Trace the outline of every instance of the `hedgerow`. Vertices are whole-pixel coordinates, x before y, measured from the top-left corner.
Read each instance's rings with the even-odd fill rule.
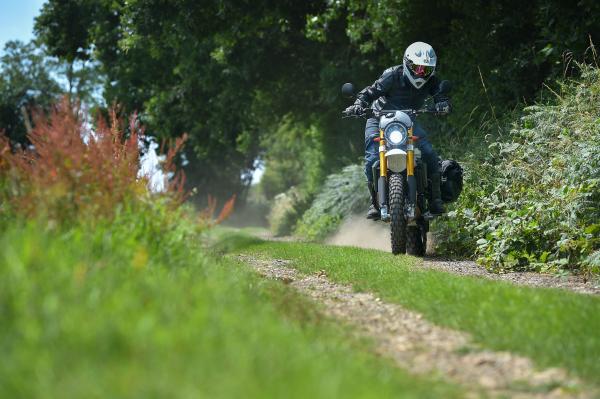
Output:
[[[306,209],[306,194],[298,188],[294,186],[288,190],[275,196],[272,200],[272,204],[271,209],[267,217],[271,232],[276,236],[286,236],[292,233],[294,226],[301,215],[303,209]]]
[[[336,230],[345,216],[358,211],[366,209],[369,196],[365,183],[365,178],[362,166],[358,165],[351,165],[346,167],[339,173],[333,174],[326,179],[322,190],[317,196],[311,206],[304,214],[302,218],[298,223],[294,233],[308,240],[320,240]]]
[[[507,139],[491,144],[488,149],[487,160],[484,164],[475,166],[467,176],[466,191],[449,218],[439,224],[439,250],[463,254],[473,250],[479,263],[492,270],[499,272],[513,270],[600,272],[599,252],[600,246],[600,69],[582,65],[580,79],[560,83],[560,89],[553,104],[527,106],[521,119],[513,125]]]

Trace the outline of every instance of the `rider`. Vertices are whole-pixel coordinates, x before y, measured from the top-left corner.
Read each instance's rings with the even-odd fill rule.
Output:
[[[415,42],[408,47],[404,53],[403,64],[391,67],[385,70],[378,80],[358,93],[355,103],[343,112],[348,115],[362,115],[365,109],[370,107],[376,111],[390,109],[418,109],[422,107],[427,96],[433,96],[436,111],[446,113],[450,111],[449,98],[444,94],[439,93],[440,80],[434,75],[437,58],[433,48],[428,44],[421,42]],[[445,212],[441,198],[439,159],[431,144],[426,138],[427,134],[416,121],[414,127],[414,135],[420,137],[416,143],[427,165],[428,172],[432,185],[432,200],[429,209],[432,214],[441,214]],[[369,208],[366,219],[379,219],[380,215],[372,172],[372,166],[378,159],[378,143],[372,140],[379,136],[379,119],[371,117],[367,120],[365,130],[365,172],[372,203]]]

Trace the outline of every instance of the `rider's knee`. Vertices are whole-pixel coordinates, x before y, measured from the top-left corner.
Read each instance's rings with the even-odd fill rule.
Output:
[[[373,180],[372,168],[375,163],[378,159],[378,154],[365,153],[365,167],[364,171],[367,179],[370,182],[374,181]]]

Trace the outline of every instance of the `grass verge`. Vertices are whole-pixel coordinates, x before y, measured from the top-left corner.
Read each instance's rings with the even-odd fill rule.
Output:
[[[342,328],[320,317],[313,307],[281,284],[264,280],[231,259],[210,257],[200,245],[196,229],[186,218],[152,206],[146,209],[122,210],[108,223],[99,222],[58,227],[41,219],[0,223],[0,397],[93,397],[266,398],[270,397],[311,398],[460,397],[459,391],[450,385],[409,376],[386,362],[352,346]]]
[[[600,337],[600,298],[551,289],[541,289],[515,286],[507,283],[454,275],[433,270],[419,270],[419,259],[406,256],[395,256],[377,251],[345,247],[334,247],[308,243],[250,242],[242,238],[237,240],[229,237],[229,248],[262,256],[292,260],[294,267],[307,274],[324,269],[332,280],[351,285],[357,290],[374,292],[390,302],[396,302],[418,311],[433,322],[471,333],[476,341],[491,349],[512,351],[529,357],[542,367],[562,366],[587,381],[595,383],[600,372]]]

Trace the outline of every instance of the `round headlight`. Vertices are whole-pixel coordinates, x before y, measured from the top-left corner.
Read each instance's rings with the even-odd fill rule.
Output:
[[[398,123],[393,123],[385,129],[385,134],[387,142],[392,145],[398,145],[402,144],[406,141],[407,137],[407,133],[406,128],[402,125]]]
[[[399,130],[393,130],[392,132],[391,130],[389,137],[389,141],[393,144],[397,144],[401,143],[403,139],[403,135],[401,131]]]

